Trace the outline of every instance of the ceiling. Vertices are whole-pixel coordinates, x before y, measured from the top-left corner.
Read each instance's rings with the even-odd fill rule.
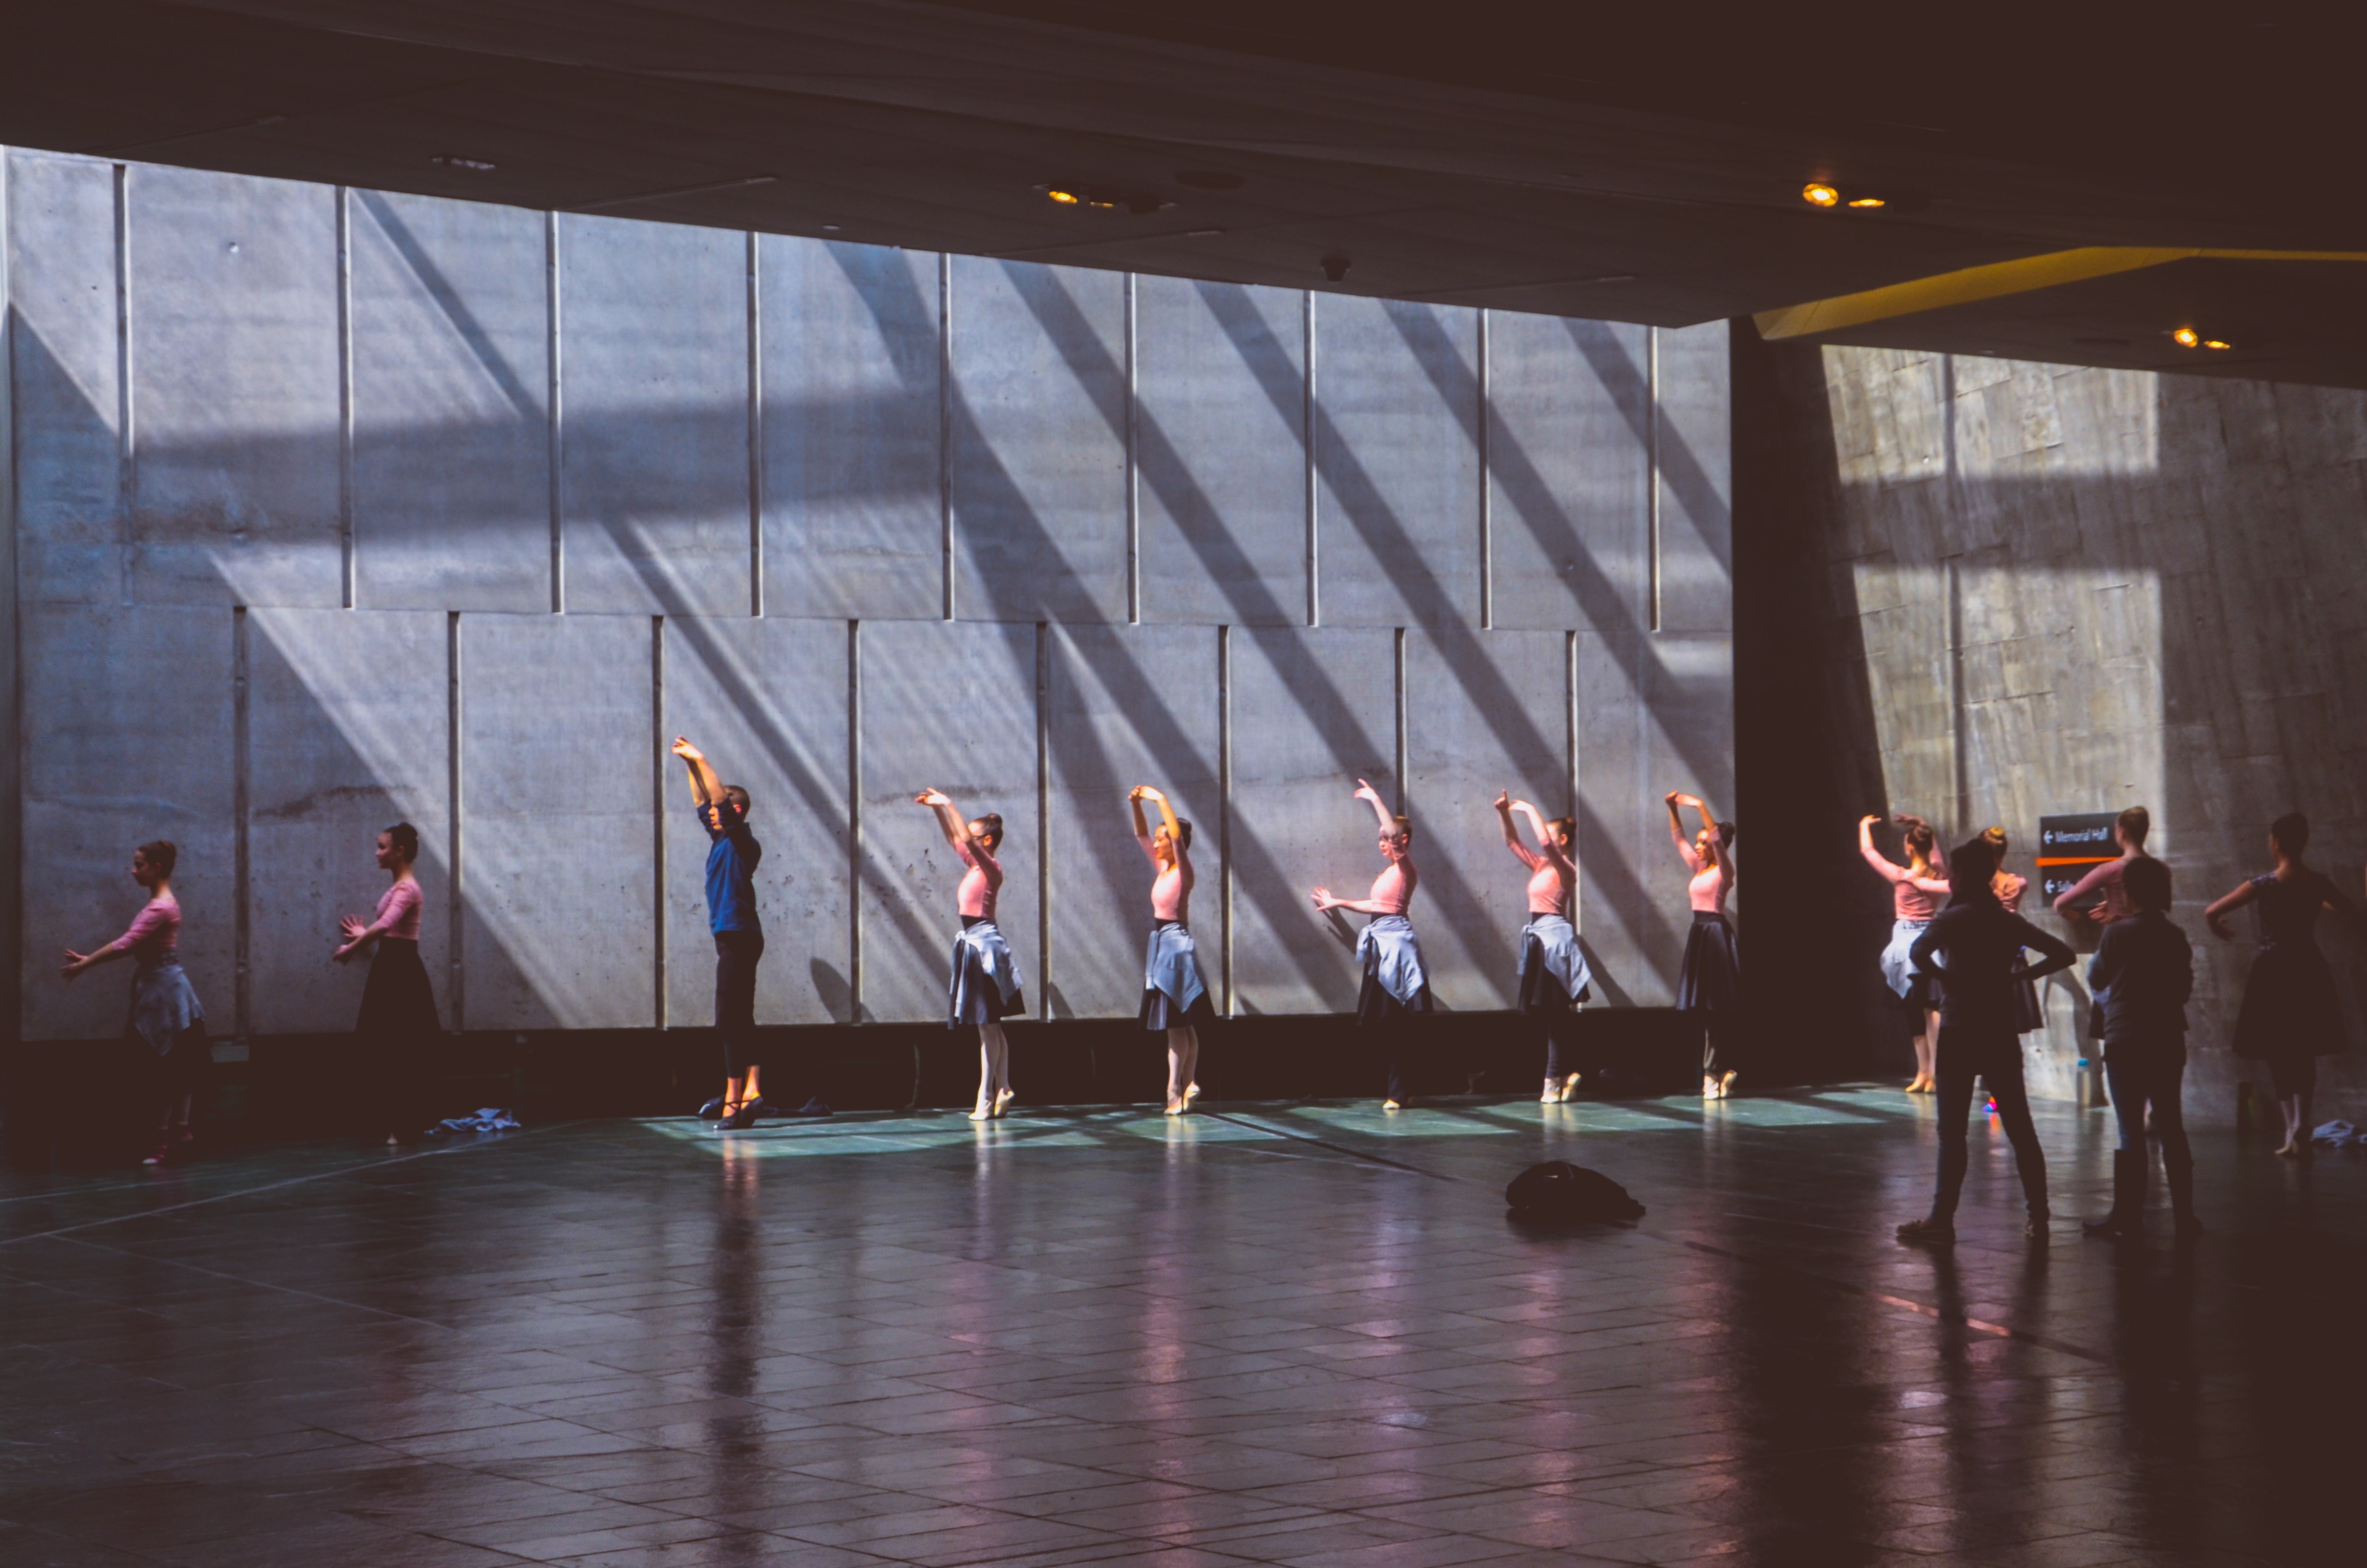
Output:
[[[0,142],[425,194],[1079,265],[1669,324],[1765,312],[1767,330],[1806,338],[2367,387],[2367,207],[2355,199],[2362,133],[2355,78],[2367,11],[2262,3],[2191,24],[2163,6],[2006,3],[1973,9],[1778,1],[1629,8],[1504,0],[1385,12],[1323,0],[957,0],[931,6],[887,0],[0,0]],[[2089,247],[2147,248],[2151,261],[2070,277],[1984,267]],[[1818,210],[1800,195],[1812,179],[1886,206]],[[1110,210],[1055,204],[1047,185],[1120,199]],[[2169,335],[2183,325],[2228,348],[2181,347]],[[1833,312],[1784,309],[1886,290]]]

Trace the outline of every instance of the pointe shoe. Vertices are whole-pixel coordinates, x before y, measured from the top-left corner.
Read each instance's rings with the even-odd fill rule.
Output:
[[[1723,1097],[1722,1086],[1717,1079],[1704,1075],[1702,1085],[1701,1097],[1705,1101],[1719,1099]]]
[[[1203,1093],[1200,1086],[1195,1082],[1187,1085],[1183,1096],[1183,1102],[1188,1108]]]
[[[1180,1117],[1187,1113],[1189,1107],[1188,1098],[1173,1098],[1164,1102],[1164,1115],[1171,1117]]]
[[[1568,1103],[1575,1099],[1581,1079],[1581,1074],[1572,1073],[1566,1076],[1557,1096],[1558,1103]]]
[[[1015,1100],[1015,1090],[1006,1087],[998,1092],[994,1097],[991,1114],[998,1119],[1005,1115],[1011,1103]]]
[[[1385,1099],[1381,1108],[1385,1112],[1395,1112],[1404,1108],[1399,1102],[1394,1099]]]
[[[1544,1085],[1540,1098],[1540,1104],[1551,1104],[1559,1103],[1562,1097],[1562,1085],[1557,1078],[1546,1077],[1544,1081]]]
[[[991,1104],[985,1096],[981,1096],[978,1101],[973,1110],[968,1114],[968,1119],[974,1121],[983,1121],[991,1119],[994,1114]]]
[[[1738,1077],[1738,1072],[1735,1070],[1728,1070],[1723,1074],[1719,1083],[1719,1099],[1730,1097],[1733,1087]]]

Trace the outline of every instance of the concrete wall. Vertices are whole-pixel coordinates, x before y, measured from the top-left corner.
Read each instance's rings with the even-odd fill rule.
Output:
[[[2268,869],[2267,824],[2290,809],[2313,818],[2312,859],[2357,897],[2367,845],[2367,588],[2366,396],[2349,392],[1873,350],[1767,350],[1748,375],[1746,530],[1797,564],[1771,560],[1749,595],[1750,665],[1780,643],[1792,668],[1775,687],[1745,687],[1753,723],[1778,715],[1789,749],[1745,736],[1747,803],[1761,822],[1786,798],[1798,807],[1786,837],[1822,846],[1805,922],[1844,963],[1815,1006],[1889,1032],[1871,977],[1888,906],[1874,878],[1850,870],[1848,846],[1859,813],[1915,811],[1956,835],[2003,824],[2029,877],[2040,815],[2146,805],[2178,883],[2176,915],[2199,950],[2189,1100],[2203,1114],[2226,1115],[2237,1081],[2261,1075],[2225,1051],[2252,951],[2248,915],[2237,943],[2212,939],[2200,912],[2246,876]],[[2070,1095],[2086,1040],[2082,988],[2059,983],[2050,994],[2050,1032],[2030,1038],[2030,1069],[2042,1089]],[[2367,1032],[2367,958],[2359,929],[2328,918],[2320,937],[2339,975],[2354,1049]],[[2353,1056],[2327,1062],[2327,1115],[2358,1111],[2367,1083]]]
[[[758,1015],[775,1024],[939,1017],[957,868],[912,793],[933,784],[1008,823],[1002,915],[1044,1017],[1133,1015],[1150,873],[1129,835],[1126,789],[1158,783],[1196,824],[1195,925],[1228,1008],[1281,1014],[1349,1006],[1353,929],[1308,906],[1316,882],[1358,891],[1377,866],[1353,779],[1368,776],[1417,821],[1424,936],[1449,1007],[1489,1010],[1508,1000],[1523,870],[1501,848],[1489,801],[1504,787],[1583,820],[1582,923],[1613,998],[1664,1004],[1680,951],[1682,871],[1659,835],[1662,790],[1731,796],[1725,326],[1671,332],[871,248],[10,153],[6,166],[9,544],[20,733],[11,780],[18,1028],[29,1039],[108,1035],[121,1027],[119,976],[57,983],[53,950],[111,937],[133,911],[130,848],[161,834],[181,843],[191,971],[221,1033],[306,1034],[348,1028],[362,976],[324,962],[337,915],[374,903],[373,834],[401,817],[423,830],[427,954],[447,1022],[471,1029],[705,1026],[711,985],[698,832],[665,740],[687,732],[753,795],[768,943]]]

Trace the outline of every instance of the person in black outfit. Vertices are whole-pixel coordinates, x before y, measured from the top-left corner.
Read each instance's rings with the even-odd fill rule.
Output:
[[[685,763],[699,820],[712,842],[705,870],[705,892],[717,951],[715,1025],[724,1042],[727,1074],[727,1091],[719,1107],[719,1131],[733,1131],[753,1126],[761,1096],[761,1059],[753,1016],[756,971],[765,947],[752,880],[763,849],[745,824],[751,801],[744,788],[721,785],[703,752],[679,735],[670,749]]]
[[[2070,967],[2076,957],[2067,944],[2005,910],[1992,888],[1996,851],[1977,837],[1951,854],[1951,902],[1913,943],[1909,960],[1918,971],[1941,976],[1942,1009],[1936,1053],[1941,1148],[1937,1189],[1930,1216],[1898,1226],[1898,1237],[1909,1242],[1944,1242],[1954,1239],[1954,1218],[1968,1161],[1966,1123],[1976,1077],[1986,1082],[2013,1147],[2027,1204],[2026,1236],[2043,1236],[2049,1218],[2044,1162],[2025,1094],[2015,1006],[2016,963],[2025,947],[2041,952],[2044,960],[2022,972],[2034,979]]]
[[[2192,1237],[2202,1231],[2193,1205],[2191,1152],[2182,1125],[2181,1082],[2185,1061],[2185,1008],[2192,985],[2192,955],[2188,938],[2167,916],[2172,901],[2172,876],[2167,863],[2146,856],[2127,862],[2123,888],[2135,914],[2108,925],[2088,971],[2090,988],[2102,1008],[2105,1071],[2121,1140],[2113,1160],[2113,1204],[2107,1217],[2083,1225],[2089,1234],[2117,1237],[2141,1234],[2150,1158],[2146,1141],[2148,1105],[2154,1131],[2158,1138],[2179,1237]]]
[[[2270,846],[2278,863],[2274,871],[2251,878],[2207,907],[2205,920],[2214,936],[2231,940],[2237,934],[2224,917],[2237,907],[2259,903],[2260,941],[2246,986],[2233,1041],[2237,1055],[2267,1062],[2288,1135],[2278,1153],[2289,1158],[2307,1158],[2312,1136],[2311,1099],[2316,1082],[2316,1057],[2346,1049],[2346,1034],[2331,969],[2316,941],[2316,926],[2322,910],[2351,916],[2357,909],[2327,876],[2302,864],[2311,831],[2307,817],[2295,812],[2278,818],[2270,829]]]

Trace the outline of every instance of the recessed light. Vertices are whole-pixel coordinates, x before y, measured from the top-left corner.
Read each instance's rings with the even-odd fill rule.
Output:
[[[1062,183],[1038,186],[1035,187],[1057,204],[1108,211],[1125,210],[1138,215],[1171,209],[1174,203],[1158,197],[1110,187]]]
[[[430,161],[438,165],[472,172],[493,172],[498,167],[494,162],[450,153],[438,153],[431,156]]]
[[[823,233],[835,233],[840,232],[841,225],[834,223],[826,223],[820,226]]]
[[[1867,196],[1851,199],[1846,204],[1849,208],[1863,210],[1884,208],[1888,202],[1883,198]]]
[[[1065,205],[1080,205],[1081,198],[1076,194],[1064,188],[1053,187],[1046,190],[1045,194],[1054,202]]]
[[[2230,350],[2234,346],[2230,342],[2215,339],[2205,339],[2202,346],[2208,350]]]
[[[1244,176],[1229,171],[1195,169],[1177,172],[1174,176],[1176,183],[1192,188],[1209,190],[1230,190],[1239,188],[1246,183]]]
[[[2193,347],[2200,346],[2201,335],[2191,326],[2181,326],[2170,334],[2173,340],[2181,347]]]
[[[1811,182],[1803,187],[1801,194],[1803,199],[1811,204],[1822,208],[1832,208],[1840,201],[1839,190],[1833,186],[1820,182]]]

